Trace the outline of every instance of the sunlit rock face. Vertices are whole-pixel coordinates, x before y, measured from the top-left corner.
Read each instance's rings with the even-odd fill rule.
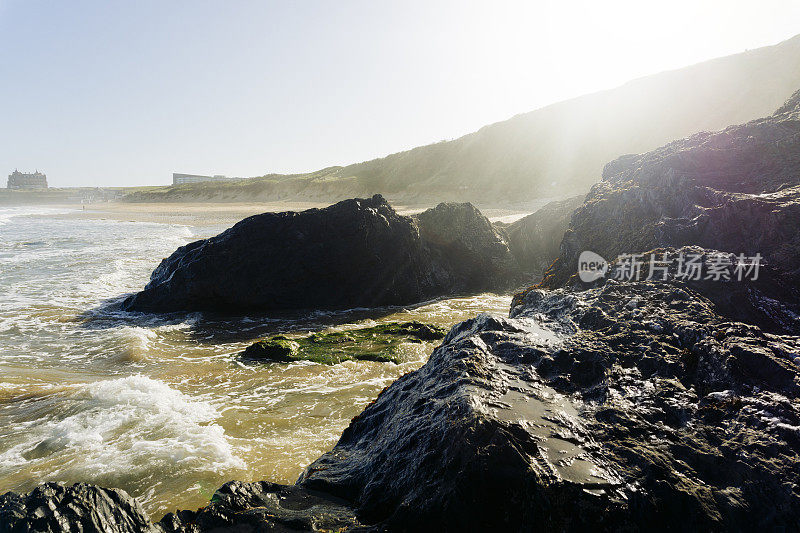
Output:
[[[212,310],[226,312],[263,311],[293,309],[342,309],[410,304],[441,296],[504,289],[521,281],[520,272],[504,238],[472,204],[442,204],[413,218],[397,214],[382,196],[376,194],[373,198],[345,200],[326,208],[298,212],[266,213],[247,218],[219,235],[181,247],[157,267],[145,289],[124,302],[128,309],[146,311]]]
[[[579,253],[591,250],[610,260],[623,253],[642,253],[657,247],[693,245],[749,256],[760,253],[777,274],[784,291],[782,300],[800,303],[800,266],[797,261],[800,256],[800,97],[797,92],[775,115],[712,133],[700,133],[645,154],[624,156],[606,165],[602,181],[593,187],[584,205],[576,211],[562,242],[560,257],[546,275],[544,285],[548,287],[562,287],[576,271]]]
[[[800,173],[800,124],[796,103],[788,111],[719,133],[697,135],[642,156],[627,156],[608,165],[605,175],[573,217],[557,262],[549,271],[543,287],[526,290],[515,296],[509,319],[482,316],[455,326],[423,367],[392,384],[346,430],[336,447],[307,468],[298,484],[351,500],[363,522],[391,529],[538,530],[651,530],[675,523],[688,530],[797,529],[800,525],[800,344],[797,303]],[[758,280],[683,279],[620,281],[602,278],[586,284],[576,280],[577,256],[590,249],[611,260],[618,254],[655,252],[668,259],[695,253],[706,267],[713,257],[761,253],[764,259]]]

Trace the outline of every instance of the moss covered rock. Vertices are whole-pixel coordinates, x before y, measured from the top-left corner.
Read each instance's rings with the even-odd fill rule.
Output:
[[[444,328],[415,321],[411,322],[395,322],[351,330],[316,333],[301,337],[291,338],[284,335],[278,335],[257,342],[250,346],[242,353],[241,358],[247,361],[278,362],[290,362],[304,360],[325,364],[336,364],[344,361],[355,360],[400,363],[402,358],[398,349],[403,343],[414,342],[432,342],[444,338],[447,332]]]
[[[260,341],[248,347],[243,354],[247,359],[263,359],[271,361],[284,362],[290,362],[296,360],[296,356],[299,347],[298,343],[284,336],[281,335]]]

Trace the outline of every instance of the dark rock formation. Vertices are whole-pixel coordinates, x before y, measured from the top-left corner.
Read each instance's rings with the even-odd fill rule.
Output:
[[[593,187],[583,206],[576,211],[563,240],[559,258],[546,275],[543,286],[560,287],[576,272],[578,256],[583,250],[591,250],[610,260],[623,253],[640,253],[657,247],[693,245],[752,256],[759,252],[782,280],[785,301],[800,301],[800,167],[800,99],[796,93],[775,115],[713,133],[702,133],[674,142],[647,154],[622,157],[606,165],[602,181]]]
[[[249,346],[240,356],[242,360],[250,362],[291,362],[305,360],[326,364],[335,364],[349,360],[356,360],[401,363],[402,359],[398,349],[403,342],[429,342],[439,340],[445,337],[447,331],[436,326],[413,321],[411,322],[394,322],[343,331],[324,332],[290,338],[284,335],[277,335],[257,342]]]
[[[678,282],[611,282],[580,292],[530,290],[511,311],[511,320],[481,316],[456,326],[422,368],[390,385],[345,431],[336,447],[307,468],[299,484],[352,500],[362,521],[396,530],[659,530],[678,523],[683,530],[796,530],[800,525],[800,337],[763,334],[757,327],[730,321],[715,313],[713,303]]]
[[[509,246],[521,269],[537,278],[541,278],[544,272],[559,255],[561,241],[571,219],[572,213],[583,204],[584,194],[567,199],[550,202],[535,212],[508,225],[505,229],[508,236]]]
[[[605,176],[574,215],[558,260],[548,272],[543,289],[530,289],[515,296],[509,320],[482,316],[454,327],[425,366],[393,383],[348,427],[336,447],[307,468],[298,483],[351,500],[361,521],[394,530],[661,530],[677,524],[683,530],[797,530],[800,526],[800,331],[797,303],[800,248],[800,102],[789,103],[781,113],[718,133],[697,135],[642,156],[627,156],[607,165]],[[656,253],[668,259],[695,252],[706,266],[713,258],[763,254],[761,276],[755,280],[679,279],[669,269],[667,280],[618,281],[601,279],[586,285],[575,278],[578,254],[589,249],[611,259],[622,253]]]
[[[74,532],[97,533],[187,533],[237,531],[241,533],[305,531],[310,532],[355,531],[361,528],[352,508],[345,502],[332,496],[297,486],[288,486],[264,482],[251,483],[229,482],[215,492],[210,504],[196,511],[185,510],[167,514],[160,522],[153,523],[142,510],[138,502],[121,490],[105,489],[85,484],[76,484],[70,487],[56,483],[44,484],[27,494],[21,495],[10,492],[0,496],[0,533],[61,533]]]
[[[347,200],[323,209],[313,209],[301,212],[267,213],[247,218],[220,235],[181,247],[158,266],[144,290],[126,300],[125,307],[132,310],[159,311],[207,310],[234,312],[314,308],[337,309],[409,304],[445,295],[506,288],[520,281],[519,273],[504,239],[476,209],[468,204],[443,204],[418,216],[419,227],[413,218],[398,215],[379,194],[372,198]]]
[[[125,491],[114,489],[104,489],[83,483],[68,486],[58,483],[46,483],[23,496],[10,492],[0,496],[0,533],[16,533],[39,532],[44,533],[89,532],[141,533],[155,530],[138,501],[130,497]]]

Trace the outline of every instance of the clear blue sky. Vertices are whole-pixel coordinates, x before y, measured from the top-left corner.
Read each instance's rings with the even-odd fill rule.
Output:
[[[249,177],[270,172],[297,172],[370,159],[407,148],[459,136],[485,125],[556,101],[621,84],[629,79],[777,42],[800,32],[800,2],[792,0],[643,2],[639,1],[478,2],[460,1],[218,1],[128,0],[66,1],[0,0],[0,100],[2,104],[0,171],[42,169],[53,186],[167,184],[173,171]]]

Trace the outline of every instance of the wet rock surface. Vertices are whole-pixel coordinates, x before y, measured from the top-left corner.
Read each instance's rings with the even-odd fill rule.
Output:
[[[166,533],[192,533],[234,531],[242,533],[290,532],[303,531],[311,532],[354,531],[365,531],[351,507],[344,500],[301,487],[262,482],[251,483],[229,482],[216,491],[209,505],[197,511],[183,511],[168,514],[156,526]]]
[[[295,486],[231,483],[223,487],[204,509],[170,514],[154,527],[167,531],[321,531],[501,530],[506,531],[627,531],[668,529],[726,531],[800,529],[800,336],[770,334],[753,325],[720,316],[715,303],[681,281],[618,282],[610,279],[588,289],[532,289],[515,300],[509,318],[482,315],[453,327],[425,365],[390,385],[350,424],[333,450],[308,466]],[[18,513],[19,520],[38,520],[31,505]],[[19,496],[5,495],[1,515]],[[129,531],[115,525],[101,531]]]
[[[424,367],[392,384],[346,430],[335,448],[308,467],[298,483],[351,500],[363,522],[391,529],[556,530],[797,530],[800,526],[800,334],[797,308],[800,207],[800,108],[791,101],[776,115],[714,134],[702,133],[642,156],[627,156],[607,166],[604,181],[595,187],[573,217],[556,261],[542,286],[515,295],[509,320],[482,316],[455,326]],[[764,255],[758,279],[686,279],[668,275],[666,280],[619,281],[601,279],[587,285],[576,278],[578,254],[590,249],[610,259],[622,253],[658,253],[662,259],[695,252],[705,265],[713,258]]]
[[[414,218],[398,215],[379,194],[371,198],[347,200],[323,209],[313,209],[301,212],[266,213],[247,218],[219,235],[181,247],[156,268],[144,290],[126,300],[123,307],[132,310],[164,312],[171,311],[204,310],[229,313],[297,309],[342,309],[410,304],[441,296],[512,287],[522,279],[504,238],[472,204],[442,204]]]
[[[47,483],[24,495],[9,492],[0,496],[0,533],[16,533],[39,532],[45,533],[78,532],[93,532],[138,533],[155,531],[154,527],[138,502],[124,491],[115,489],[105,489],[83,483],[68,486],[58,483]]]
[[[436,326],[413,321],[380,324],[375,326],[338,331],[315,333],[309,335],[289,337],[280,334],[254,343],[241,354],[240,359],[246,362],[290,362],[306,360],[324,364],[337,364],[344,361],[353,360],[403,363],[398,349],[401,344],[407,342],[419,343],[436,341],[445,337],[447,330]]]
[[[797,336],[764,334],[758,327],[728,320],[714,312],[714,304],[679,282],[618,283],[612,280],[588,291],[531,290],[512,308],[510,319],[482,316],[455,326],[424,367],[392,384],[350,425],[335,448],[307,468],[299,483],[352,500],[363,520],[399,530],[433,527],[472,530],[577,530],[662,529],[673,523],[685,530],[743,530],[800,527],[800,382],[800,340]]]

